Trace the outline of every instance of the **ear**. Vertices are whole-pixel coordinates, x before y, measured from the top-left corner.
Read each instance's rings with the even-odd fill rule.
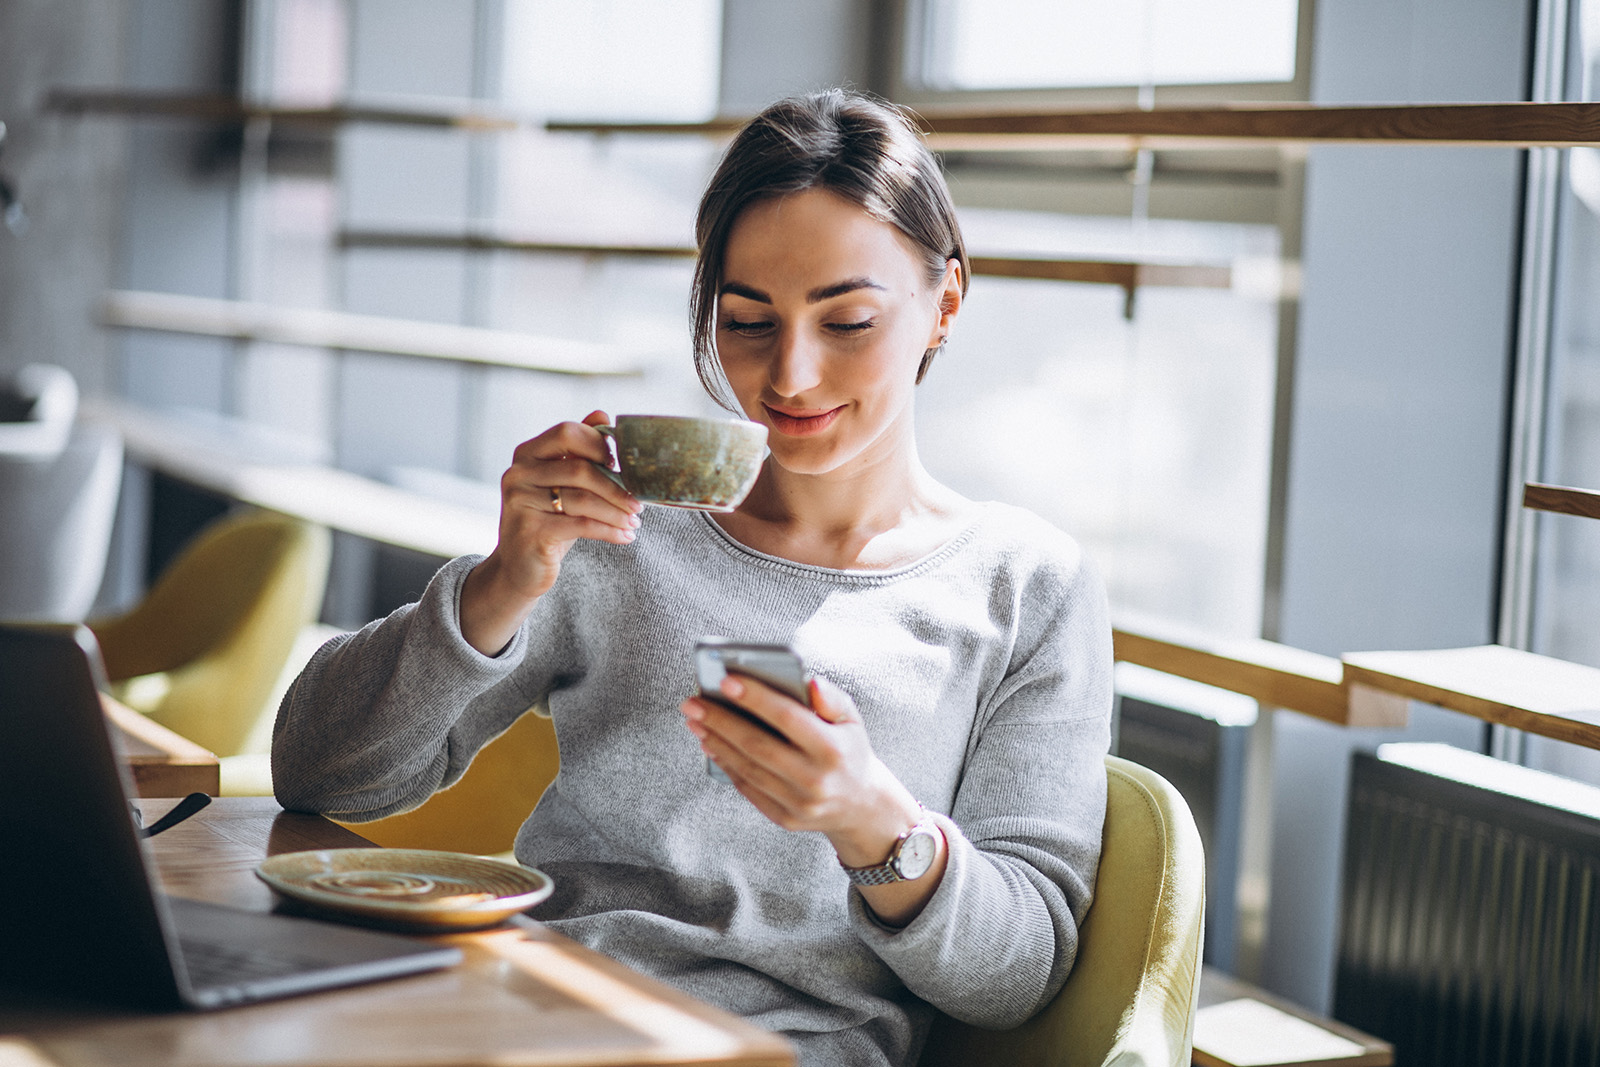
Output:
[[[929,349],[937,348],[948,339],[962,304],[961,268],[959,260],[952,258],[946,261],[944,276],[938,287],[938,304],[939,316],[928,345]]]

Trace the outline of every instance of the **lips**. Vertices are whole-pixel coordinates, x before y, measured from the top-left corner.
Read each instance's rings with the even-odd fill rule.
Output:
[[[766,403],[762,404],[774,430],[787,436],[798,437],[812,436],[826,431],[844,409],[843,405],[830,409],[782,409]]]

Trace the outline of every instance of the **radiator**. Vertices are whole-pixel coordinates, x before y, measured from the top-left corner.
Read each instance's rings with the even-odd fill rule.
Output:
[[[1354,756],[1348,812],[1334,1016],[1394,1043],[1399,1067],[1532,1067],[1544,1065],[1600,1065],[1600,789],[1441,745],[1397,744]]]
[[[1257,716],[1257,705],[1250,698],[1128,663],[1117,663],[1115,677],[1118,707],[1114,753],[1159,773],[1181,793],[1195,818],[1206,857],[1205,961],[1230,973],[1235,969],[1239,922],[1238,889],[1243,828],[1242,819],[1248,733]]]

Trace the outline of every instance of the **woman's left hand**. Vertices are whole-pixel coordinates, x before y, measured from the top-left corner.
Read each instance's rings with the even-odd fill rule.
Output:
[[[885,862],[899,837],[919,821],[922,809],[909,791],[875,754],[852,698],[836,686],[820,678],[811,682],[811,709],[755,679],[729,674],[722,683],[721,695],[778,731],[779,737],[724,707],[699,697],[691,697],[681,705],[689,730],[700,740],[702,749],[722,768],[742,795],[775,824],[790,831],[817,831],[826,835],[844,866],[867,867]],[[900,926],[914,918],[938,884],[946,863],[942,834],[934,866],[918,880],[861,888],[874,912],[886,923]]]

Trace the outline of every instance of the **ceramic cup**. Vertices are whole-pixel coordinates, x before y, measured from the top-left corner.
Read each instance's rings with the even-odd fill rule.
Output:
[[[731,512],[747,495],[758,477],[765,454],[766,427],[752,421],[652,415],[623,415],[616,418],[615,425],[595,427],[614,441],[618,469],[599,468],[642,502],[716,512]]]

